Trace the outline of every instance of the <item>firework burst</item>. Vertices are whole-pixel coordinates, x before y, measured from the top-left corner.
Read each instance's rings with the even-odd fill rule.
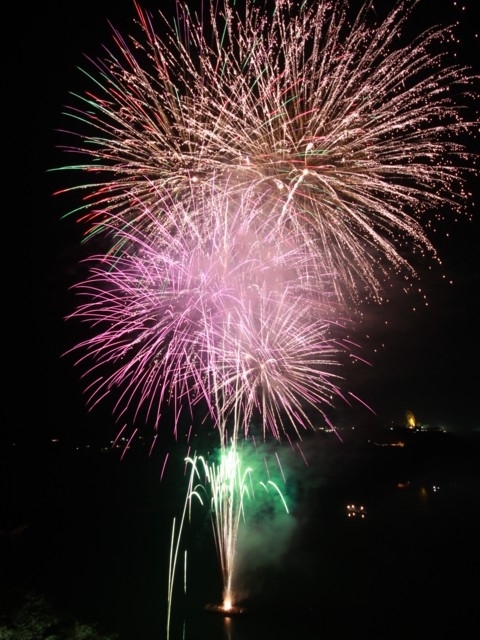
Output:
[[[332,404],[333,397],[341,396],[336,368],[339,351],[347,351],[339,339],[338,309],[328,273],[319,281],[317,268],[293,233],[279,233],[279,227],[264,216],[255,199],[234,200],[234,205],[226,195],[213,199],[190,198],[187,203],[165,202],[160,219],[142,210],[142,216],[150,215],[147,236],[130,227],[116,228],[117,252],[90,258],[92,265],[89,277],[74,288],[84,301],[71,315],[90,326],[90,336],[74,347],[82,352],[79,362],[89,361],[87,376],[90,402],[93,406],[116,388],[118,399],[115,410],[119,418],[130,408],[136,421],[141,416],[158,427],[164,406],[173,404],[176,418],[175,434],[182,406],[190,408],[202,402],[220,431],[221,442],[235,441],[242,430],[245,435],[254,416],[262,420],[264,437],[268,431],[278,439],[291,427],[297,433],[312,426],[306,407],[326,418],[322,407]]]
[[[90,61],[86,72],[93,84],[68,111],[77,124],[77,142],[66,149],[87,159],[73,166],[93,176],[87,187],[84,212],[90,234],[111,230],[112,219],[121,219],[144,233],[163,212],[162,201],[164,194],[179,201],[196,191],[227,190],[232,194],[255,188],[271,216],[303,237],[313,256],[321,257],[321,269],[344,276],[336,281],[337,293],[356,299],[366,294],[381,299],[382,286],[391,271],[413,275],[412,255],[436,254],[426,229],[443,210],[460,209],[468,199],[462,179],[473,164],[464,144],[464,134],[478,131],[478,118],[468,116],[464,106],[479,93],[468,70],[448,61],[453,30],[441,27],[428,29],[410,44],[400,44],[415,1],[399,2],[384,20],[378,20],[369,1],[353,18],[345,2],[294,3],[278,0],[272,12],[247,0],[241,15],[229,0],[208,3],[209,10],[197,17],[184,2],[177,2],[177,21],[171,22],[160,13],[157,33],[152,16],[137,5],[138,34],[127,39],[114,29],[114,47],[98,59]],[[148,215],[138,211],[137,201],[143,202]]]

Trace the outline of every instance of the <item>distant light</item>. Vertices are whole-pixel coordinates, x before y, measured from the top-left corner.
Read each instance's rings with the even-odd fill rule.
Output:
[[[351,518],[358,517],[362,519],[366,518],[366,512],[367,514],[365,507],[361,505],[350,504],[346,506],[347,513],[347,517]]]

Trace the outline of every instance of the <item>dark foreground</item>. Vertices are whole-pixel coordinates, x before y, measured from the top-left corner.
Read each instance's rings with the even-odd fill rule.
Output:
[[[463,436],[444,434],[398,434],[342,443],[330,440],[313,445],[309,468],[296,467],[285,492],[292,508],[288,517],[269,512],[246,523],[238,543],[241,591],[237,605],[244,613],[232,617],[213,614],[204,606],[221,602],[222,586],[208,510],[200,510],[186,531],[187,571],[184,575],[182,555],[171,601],[170,640],[250,640],[276,638],[339,640],[362,637],[387,639],[467,638],[478,625],[480,546],[480,464],[478,434]],[[121,640],[163,640],[167,638],[167,580],[173,517],[180,518],[185,500],[185,486],[181,476],[160,482],[157,462],[140,452],[133,452],[120,463],[117,454],[88,448],[61,447],[3,447],[1,479],[3,496],[0,517],[0,638],[30,640],[15,627],[15,617],[25,597],[34,593],[49,603],[59,615],[98,629],[98,636],[85,636],[87,640],[116,636]],[[390,446],[399,440],[406,446]]]

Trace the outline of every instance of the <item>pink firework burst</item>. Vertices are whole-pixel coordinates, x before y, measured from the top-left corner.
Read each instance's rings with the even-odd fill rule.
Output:
[[[127,226],[116,228],[117,252],[90,258],[90,275],[75,287],[83,301],[71,316],[89,324],[92,334],[73,349],[83,352],[78,362],[89,361],[87,372],[90,405],[94,405],[116,388],[118,395],[115,411],[119,417],[133,409],[135,421],[141,414],[158,426],[165,406],[172,405],[178,421],[183,405],[190,409],[202,401],[221,434],[221,441],[236,440],[241,430],[246,436],[253,417],[260,417],[264,435],[268,432],[279,438],[291,429],[297,431],[313,426],[308,410],[327,419],[323,409],[340,395],[337,355],[343,348],[336,335],[338,311],[334,292],[330,289],[331,274],[325,274],[324,283],[318,276],[318,266],[311,261],[311,256],[293,232],[287,233],[270,217],[264,215],[257,198],[244,198],[241,204],[226,197],[192,198],[183,203],[166,201],[160,218],[142,210],[142,216],[151,216],[146,235]]]

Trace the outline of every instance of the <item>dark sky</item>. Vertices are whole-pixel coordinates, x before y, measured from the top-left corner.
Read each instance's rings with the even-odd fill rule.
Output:
[[[84,62],[83,54],[99,55],[102,43],[111,43],[108,20],[126,32],[135,13],[132,0],[89,0],[81,2],[49,3],[10,6],[4,28],[9,39],[10,59],[4,58],[4,113],[3,130],[7,145],[3,208],[8,228],[4,236],[4,265],[9,267],[4,313],[6,400],[3,411],[7,433],[40,437],[51,433],[63,435],[82,428],[89,422],[107,430],[113,427],[102,409],[87,418],[79,374],[61,354],[71,345],[72,337],[63,319],[71,300],[65,291],[74,278],[79,254],[79,233],[71,220],[60,220],[68,208],[64,200],[51,194],[69,182],[48,170],[67,162],[55,148],[58,141],[56,130],[66,125],[61,113],[70,91],[82,92],[85,82],[76,67]],[[375,409],[381,422],[403,422],[405,411],[412,410],[420,422],[458,429],[478,429],[478,365],[479,359],[477,310],[479,287],[479,216],[472,223],[464,219],[444,226],[443,233],[434,239],[443,262],[443,269],[426,271],[420,282],[430,306],[419,305],[419,299],[393,291],[391,304],[369,310],[369,325],[358,334],[364,344],[363,355],[373,366],[354,367],[345,386]],[[434,21],[462,19],[460,55],[463,61],[475,64],[480,40],[475,38],[474,0],[463,2],[462,12],[451,1],[436,1]],[[341,407],[338,415],[347,420],[352,416]],[[479,183],[471,183],[479,201]],[[369,413],[360,411],[360,419],[369,420]],[[152,0],[143,6],[155,7]]]

